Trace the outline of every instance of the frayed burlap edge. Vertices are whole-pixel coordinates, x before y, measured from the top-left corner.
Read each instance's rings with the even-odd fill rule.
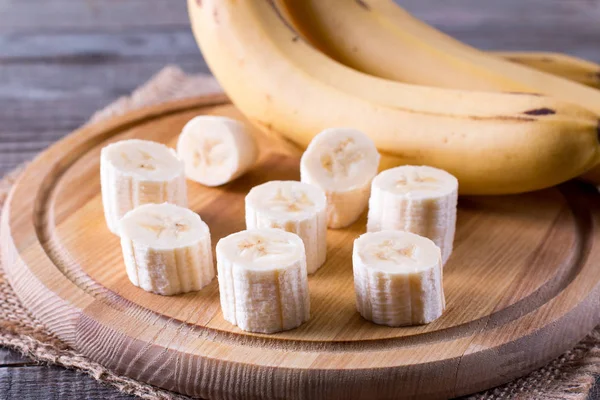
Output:
[[[115,374],[99,364],[75,352],[47,331],[44,326],[23,307],[5,278],[3,271],[0,267],[0,345],[9,347],[38,362],[63,366],[84,372],[98,381],[112,385],[119,391],[147,399],[176,400],[188,398],[171,392]],[[502,386],[468,397],[479,400],[532,399],[549,399],[582,400],[587,398],[597,376],[600,372],[600,328],[597,328],[574,348],[540,369],[527,376]],[[167,66],[147,83],[133,92],[131,96],[123,97],[92,116],[90,123],[128,112],[133,109],[175,99],[189,97],[220,91],[220,87],[212,77],[205,75],[187,75],[175,66]],[[9,192],[23,167],[19,167],[4,177],[0,182],[0,211]]]

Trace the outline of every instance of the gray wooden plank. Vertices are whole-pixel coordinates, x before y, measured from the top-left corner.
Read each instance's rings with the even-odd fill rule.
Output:
[[[590,400],[600,400],[600,376],[597,380],[595,385],[590,394],[588,398]]]
[[[48,2],[37,0],[0,0],[0,32],[82,32],[107,31],[118,32],[135,30],[150,27],[157,29],[189,26],[185,0],[88,0],[84,1],[72,0],[55,0]],[[494,22],[500,22],[509,32],[511,27],[526,24],[533,27],[563,23],[577,30],[586,24],[593,26],[600,16],[600,6],[598,0],[505,0],[501,1],[489,0],[455,0],[451,1],[431,0],[397,0],[397,2],[419,17],[440,26],[480,26]],[[557,30],[552,37],[560,36]]]
[[[208,72],[207,68],[199,54],[191,56],[162,57],[155,59],[125,59],[106,64],[68,64],[52,63],[12,64],[0,66],[0,176],[21,163],[29,159],[53,142],[79,127],[95,112],[121,96],[129,94],[168,64],[177,64],[188,72]]]
[[[207,72],[208,70],[199,52],[191,55],[169,55],[153,58],[139,58],[119,57],[111,59],[102,57],[96,62],[83,61],[78,63],[40,63],[9,64],[0,66],[0,100],[26,99],[31,101],[67,99],[83,99],[95,97],[102,93],[110,93],[115,96],[126,94],[149,78],[167,64],[175,64],[179,65],[188,72]]]
[[[176,26],[182,27],[188,25],[186,2],[182,0],[72,0],[54,0],[50,1],[34,0],[0,0],[0,32],[64,32],[83,31],[87,32],[98,31],[104,32],[113,31],[132,30],[149,27],[157,29]]]
[[[78,119],[83,115],[87,116],[93,111],[105,105],[107,101],[129,93],[168,64],[176,64],[188,72],[209,72],[199,53],[191,56],[162,57],[158,59],[130,59],[126,58],[106,64],[100,63],[88,65],[77,64],[43,63],[5,65],[0,68],[0,118],[3,122],[0,126],[0,132],[6,132],[11,125],[6,121],[15,120],[26,124],[17,126],[24,131],[32,131],[26,126],[32,126],[40,130],[52,130],[52,126],[71,127],[73,119]],[[47,125],[48,120],[58,125]]]
[[[600,2],[596,0],[505,0],[501,1],[491,0],[454,0],[450,1],[436,0],[396,0],[397,3],[416,16],[436,25],[475,26],[481,26],[485,24],[498,23],[506,26],[517,25],[528,25],[534,28],[545,25],[556,23],[566,23],[577,29],[582,28],[578,24],[585,20],[594,26],[593,21],[597,21],[600,16]],[[554,36],[573,33],[557,31]]]
[[[400,0],[399,3],[415,16],[428,22],[454,37],[476,47],[487,50],[558,51],[600,62],[599,42],[600,38],[600,0],[505,0],[501,1],[487,0],[455,0],[451,1],[431,0]]]
[[[130,400],[136,397],[120,393],[111,386],[99,383],[87,375],[57,367],[35,366],[31,367],[15,368],[8,367],[0,369],[0,399],[25,399],[30,400],[67,399],[90,400],[108,399],[119,400]]]
[[[0,142],[0,176],[5,173],[11,170],[17,166],[25,162],[33,159],[37,155],[63,136],[64,136],[64,132],[56,135],[56,137],[47,139],[46,141],[39,140],[23,145],[23,143],[10,143]]]
[[[598,1],[562,1],[532,0],[521,2],[490,2],[484,7],[478,6],[477,0],[462,0],[455,2],[441,2],[430,0],[422,2],[411,0],[403,2],[407,9],[460,39],[483,49],[533,50],[561,51],[599,61],[600,54],[597,50],[597,39],[600,34],[600,24],[596,23],[600,16],[600,8]],[[133,57],[143,55],[158,57],[166,53],[170,55],[195,54],[197,50],[186,23],[176,29],[171,28],[164,31],[121,32],[115,33],[88,33],[76,32],[48,34],[38,31],[34,34],[18,34],[14,32],[0,36],[0,60],[22,57],[24,62],[59,60],[64,63],[87,60],[88,63],[108,63],[116,57]],[[182,1],[169,8],[185,14],[184,5]],[[110,8],[110,4],[101,7]],[[159,0],[153,0],[153,5]],[[30,18],[35,21],[35,15]]]
[[[40,139],[40,132],[35,131],[27,132],[29,131],[19,130],[18,132],[4,131],[0,130],[0,143],[25,143],[34,142]],[[44,134],[46,134],[50,137],[54,137],[58,134],[55,132],[44,131]]]
[[[157,59],[167,57],[198,56],[199,50],[189,28],[170,29],[158,32],[152,31],[117,33],[36,33],[20,34],[10,33],[0,34],[0,63],[45,63],[50,62],[66,64],[81,63],[91,64],[100,63],[104,64],[127,58],[145,57]]]
[[[515,26],[509,27],[498,25],[489,25],[477,27],[447,26],[439,27],[445,32],[456,38],[477,48],[488,50],[535,51],[561,52],[600,63],[599,39],[600,35],[600,24],[596,27],[585,27],[575,32],[571,26],[562,26],[558,25],[541,26],[535,30],[526,26]],[[556,31],[571,32],[567,35],[556,35]],[[550,36],[553,40],[547,40]]]
[[[105,64],[128,58],[146,57],[157,59],[169,57],[195,56],[200,52],[188,28],[156,32],[97,33],[23,34],[0,34],[0,64],[17,63]],[[581,17],[582,25],[573,30],[573,24],[561,21],[537,25],[513,23],[509,24],[503,23],[463,24],[447,19],[437,25],[445,32],[476,47],[491,50],[535,50],[558,51],[600,61],[600,55],[597,44],[600,33],[600,24],[592,23],[594,17]],[[556,32],[569,32],[558,36]]]
[[[10,64],[0,66],[0,101],[22,99],[29,101],[41,101],[70,99],[76,102],[106,94],[117,96],[126,94],[145,81],[167,64],[174,64],[178,65],[188,72],[209,72],[199,52],[197,54],[180,56],[176,55],[153,58],[121,58],[90,63],[54,63]]]
[[[28,358],[22,356],[17,352],[13,350],[6,348],[0,348],[0,368],[11,366],[9,367],[13,367],[31,365],[35,364],[35,362]]]

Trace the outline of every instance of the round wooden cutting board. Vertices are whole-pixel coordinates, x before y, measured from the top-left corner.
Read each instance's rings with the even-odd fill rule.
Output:
[[[328,262],[310,279],[311,321],[294,330],[269,336],[242,332],[222,319],[216,280],[199,292],[169,297],[153,295],[131,285],[126,275],[118,239],[107,230],[102,211],[99,175],[99,150],[110,142],[133,137],[158,141],[173,146],[183,125],[196,114],[216,114],[243,118],[223,95],[168,103],[84,128],[56,144],[33,161],[14,188],[3,213],[1,227],[2,255],[9,279],[22,301],[52,332],[80,352],[121,374],[181,393],[213,399],[229,398],[304,399],[446,398],[484,390],[528,373],[574,345],[600,322],[600,194],[575,182],[561,187],[518,196],[460,198],[455,250],[443,273],[448,310],[440,319],[426,326],[395,328],[379,326],[362,319],[355,310],[351,258],[352,240],[365,231],[365,217],[348,229],[328,231]],[[210,226],[214,246],[220,237],[244,229],[244,197],[250,188],[267,180],[299,180],[299,150],[276,135],[255,132],[262,155],[253,171],[225,186],[215,189],[188,182],[190,205]]]

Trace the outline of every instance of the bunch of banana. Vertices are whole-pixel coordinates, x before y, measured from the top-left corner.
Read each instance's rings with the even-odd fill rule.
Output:
[[[456,89],[531,92],[554,96],[600,113],[600,91],[594,89],[600,87],[600,65],[561,54],[534,53],[530,54],[499,53],[493,56],[460,42],[417,19],[390,0],[373,0],[338,2],[334,0],[309,0],[302,2],[278,0],[279,9],[302,37],[334,59],[359,71],[383,78],[400,82]],[[600,164],[582,177],[600,186]],[[569,81],[575,80],[583,84]]]
[[[487,71],[482,67],[462,58],[460,51],[467,50],[485,56],[482,52],[467,46],[421,22],[388,0],[352,1],[341,2],[333,0],[311,0],[300,2],[277,0],[278,6],[290,24],[300,31],[304,38],[333,58],[360,71],[384,78],[410,83],[452,88],[492,90],[525,90],[523,86]],[[548,52],[492,52],[491,54],[510,62],[526,66],[595,88],[600,88],[600,65],[586,60],[564,54]]]
[[[542,93],[581,105],[600,114],[600,92],[576,83],[493,56],[458,41],[417,19],[390,0],[339,1],[331,0],[308,0],[301,2],[286,0],[278,0],[279,7],[293,26],[310,42],[325,53],[344,64],[368,74],[396,81],[456,89],[514,91]],[[587,63],[586,68],[595,69]],[[595,67],[596,74],[600,71]]]
[[[249,119],[265,128],[276,130],[304,148],[319,131],[336,126],[348,126],[365,132],[374,142],[382,154],[382,168],[403,164],[430,165],[449,171],[459,179],[461,193],[479,194],[514,193],[548,187],[576,176],[590,169],[600,158],[598,140],[598,116],[586,108],[554,98],[534,94],[463,91],[414,85],[365,74],[337,62],[306,42],[285,19],[273,2],[258,0],[240,2],[208,0],[200,2],[189,0],[189,9],[194,32],[209,66],[233,102]],[[594,91],[582,86],[581,96],[587,96],[585,90]],[[526,89],[519,85],[511,88],[522,92]]]

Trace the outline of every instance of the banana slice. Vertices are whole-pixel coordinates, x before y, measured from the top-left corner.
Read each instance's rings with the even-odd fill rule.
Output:
[[[237,232],[218,241],[216,250],[219,286],[222,311],[226,320],[244,330],[253,332],[270,333],[296,328],[310,318],[310,302],[308,288],[305,252],[303,242],[297,235],[277,229],[259,229]]]
[[[353,250],[353,267],[357,307],[359,313],[366,319],[380,325],[397,326],[424,324],[429,323],[441,316],[445,308],[445,301],[443,289],[441,255],[440,250],[431,240],[408,232],[396,231],[367,232],[355,240]]]
[[[380,157],[373,141],[363,133],[355,129],[343,128],[331,128],[323,131],[313,138],[301,159],[301,181],[318,186],[326,192],[327,200],[328,228],[342,228],[350,225],[357,220],[367,206],[370,192],[370,183],[377,173]]]
[[[290,232],[295,233],[303,240],[306,251],[307,269],[309,274],[316,272],[325,261],[327,246],[326,237],[327,229],[326,196],[320,188],[310,184],[294,181],[271,181],[252,188],[245,199],[245,213],[247,229],[272,228],[278,228]]]
[[[189,121],[184,127],[178,139],[177,148],[178,155],[185,161],[185,172],[188,178],[207,186],[218,186],[226,183],[242,175],[254,165],[258,156],[258,150],[255,140],[242,123],[230,118],[219,116],[197,116]]]
[[[373,180],[369,205],[367,232],[373,232],[383,230],[398,230],[411,232],[431,239],[442,250],[442,258],[444,265],[452,252],[455,230],[457,206],[458,180],[446,171],[426,166],[400,166],[382,172]]]
[[[184,165],[173,150],[162,144],[144,140],[132,139],[117,142],[104,147],[101,152],[101,185],[104,213],[107,225],[111,232],[118,234],[118,221],[129,211],[142,204],[167,202],[187,207],[187,192],[184,171]]]
[[[186,208],[167,203],[142,205],[127,213],[120,221],[121,243],[128,277],[133,284],[147,291],[163,295],[171,295],[199,290],[211,282],[215,275],[209,228],[196,213]]]

